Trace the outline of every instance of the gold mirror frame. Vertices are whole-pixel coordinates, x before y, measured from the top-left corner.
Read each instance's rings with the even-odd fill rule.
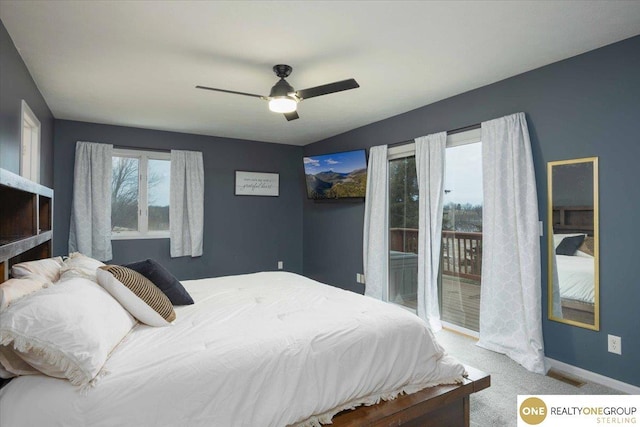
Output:
[[[549,162],[547,168],[548,210],[547,214],[548,230],[548,318],[551,320],[598,331],[599,327],[599,225],[598,157],[593,157]],[[593,262],[594,300],[592,305],[587,302],[562,298],[554,307],[554,286],[557,268],[556,249],[554,242],[554,234],[571,234],[584,232],[589,237],[593,237]],[[593,228],[591,232],[589,225],[585,223],[585,218],[589,218],[588,206],[554,206],[553,171],[558,171],[558,167],[575,164],[590,163],[593,169],[593,209],[592,220]],[[590,308],[592,309],[593,322],[589,323],[584,319],[590,319]],[[560,297],[560,282],[556,292]],[[554,226],[563,233],[554,232]],[[569,219],[572,215],[575,219]]]

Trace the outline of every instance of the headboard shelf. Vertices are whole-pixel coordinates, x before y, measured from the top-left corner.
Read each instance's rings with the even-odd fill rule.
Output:
[[[6,279],[11,266],[17,262],[49,257],[51,253],[51,244],[53,232],[53,223],[52,219],[53,207],[53,190],[4,169],[0,169],[0,282]]]
[[[558,206],[553,208],[553,227],[554,231],[573,232],[583,232],[593,237],[594,225],[594,210],[593,206]]]
[[[47,231],[37,235],[25,238],[0,246],[0,262],[5,261],[20,255],[36,247],[51,241],[52,237],[52,231]]]

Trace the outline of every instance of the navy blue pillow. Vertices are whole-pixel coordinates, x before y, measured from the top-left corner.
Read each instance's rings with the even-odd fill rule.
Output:
[[[585,239],[585,235],[579,235],[577,236],[573,236],[564,238],[561,242],[556,249],[556,255],[562,255],[573,256],[581,245]]]
[[[186,305],[195,304],[192,298],[179,281],[161,265],[152,259],[141,261],[123,265],[141,274],[148,279],[160,289],[169,299],[173,305]]]

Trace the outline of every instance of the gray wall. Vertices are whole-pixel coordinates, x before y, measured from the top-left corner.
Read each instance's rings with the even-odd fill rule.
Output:
[[[303,196],[302,147],[239,140],[62,120],[57,120],[55,128],[54,173],[55,202],[54,229],[54,255],[67,254],[72,192],[74,157],[76,140],[108,143],[121,148],[159,149],[164,150],[177,149],[203,151],[205,177],[204,256],[196,258],[185,257],[170,259],[168,239],[129,240],[113,241],[113,263],[124,263],[146,258],[157,259],[181,280],[276,269],[278,261],[282,260],[286,271],[302,273],[302,204]],[[280,176],[280,197],[234,196],[235,170],[278,172]]]
[[[455,129],[521,111],[526,113],[531,138],[539,199],[539,215],[546,220],[546,162],[555,160],[598,156],[600,172],[601,292],[601,330],[596,332],[547,320],[546,245],[542,245],[542,281],[545,352],[548,357],[632,384],[640,387],[640,339],[636,327],[640,320],[640,282],[635,260],[639,241],[640,196],[637,187],[640,180],[638,130],[640,113],[640,36],[486,86],[307,146],[305,156],[393,143],[440,131]],[[322,205],[305,200],[304,209],[304,273],[342,287],[363,292],[363,286],[355,284],[355,274],[362,271],[362,233],[364,209],[362,205]],[[607,352],[607,334],[621,335],[623,354],[619,356]]]
[[[53,184],[53,131],[54,117],[32,78],[2,22],[0,20],[0,167],[16,174],[20,174],[21,123],[21,102],[23,98],[41,122],[41,148],[40,171],[40,183],[51,188]]]
[[[592,163],[579,163],[567,165],[558,165],[554,166],[553,179],[553,189],[552,194],[554,206],[594,206],[593,189],[594,168]]]

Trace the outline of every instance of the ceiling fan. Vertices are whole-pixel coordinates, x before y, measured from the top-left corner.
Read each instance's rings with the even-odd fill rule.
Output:
[[[283,64],[273,66],[273,70],[280,79],[271,89],[269,96],[241,92],[203,86],[199,85],[195,88],[248,96],[259,98],[263,100],[269,101],[269,110],[283,114],[288,121],[294,120],[299,118],[296,108],[298,103],[303,100],[346,90],[358,88],[359,84],[353,79],[349,79],[305,89],[296,91],[285,79],[291,74],[292,70],[291,66]]]

